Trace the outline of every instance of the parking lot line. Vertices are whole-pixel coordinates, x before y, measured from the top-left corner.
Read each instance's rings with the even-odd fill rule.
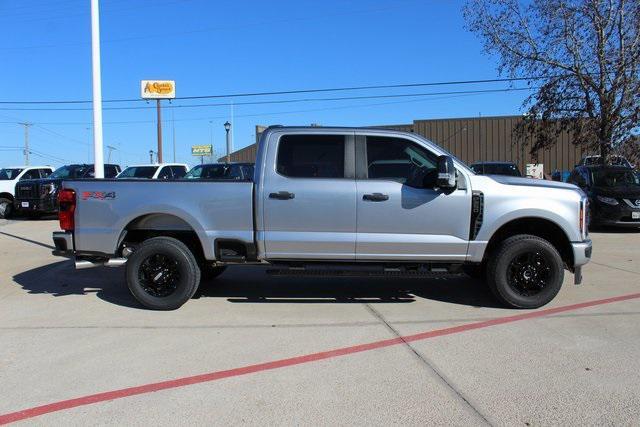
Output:
[[[427,331],[415,334],[341,348],[241,367],[153,383],[100,393],[57,402],[0,415],[0,425],[36,417],[42,415],[86,405],[102,402],[169,389],[176,388],[264,371],[303,364],[392,346],[417,341],[479,329],[576,310],[612,303],[640,298],[640,292],[619,296],[563,306],[533,311],[445,328]]]

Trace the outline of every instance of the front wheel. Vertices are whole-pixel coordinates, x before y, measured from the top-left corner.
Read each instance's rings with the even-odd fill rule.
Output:
[[[196,259],[186,245],[179,240],[167,237],[156,237],[144,241],[129,258],[126,265],[126,276],[128,287],[135,298],[145,307],[157,310],[173,310],[178,308],[188,301],[197,290],[200,280],[200,271]]]
[[[7,219],[11,217],[13,212],[13,204],[11,200],[4,198],[0,198],[0,219]]]
[[[487,282],[494,295],[508,307],[529,309],[540,307],[547,304],[556,296],[560,289],[564,278],[564,268],[562,258],[554,246],[544,239],[531,235],[518,235],[509,238],[502,242],[489,260],[487,272]]]

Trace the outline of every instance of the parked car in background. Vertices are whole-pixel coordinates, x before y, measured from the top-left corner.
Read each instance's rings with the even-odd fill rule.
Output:
[[[81,179],[94,178],[94,166],[91,164],[73,164],[63,166],[55,170],[52,174],[45,178],[27,180],[19,182],[15,187],[15,197],[14,206],[17,212],[36,215],[41,214],[53,213],[57,212],[58,208],[57,194],[63,180],[70,179]],[[115,164],[104,164],[104,174],[105,178],[115,178],[120,171],[120,166]]]
[[[179,179],[184,177],[188,171],[188,167],[186,164],[172,163],[165,163],[161,164],[151,164],[135,165],[129,166],[117,175],[116,179]]]
[[[438,146],[414,133],[372,128],[270,127],[262,133],[257,153],[255,176],[253,180],[205,179],[185,179],[161,183],[148,180],[65,180],[60,195],[60,228],[65,231],[54,232],[55,255],[74,257],[77,268],[126,265],[127,283],[132,294],[146,307],[165,310],[178,308],[196,293],[202,273],[212,278],[229,265],[271,264],[273,274],[309,275],[352,274],[395,277],[429,277],[464,270],[483,279],[499,300],[511,307],[536,308],[553,300],[562,286],[565,268],[573,272],[577,284],[581,279],[581,267],[591,259],[591,243],[585,227],[586,196],[575,185],[515,177],[477,175]],[[196,167],[188,175],[201,176],[211,167]],[[234,164],[222,164],[213,170],[233,170]]]
[[[575,166],[584,166],[601,165],[601,155],[590,155],[582,158],[580,162]],[[634,168],[624,156],[617,155],[613,155],[609,157],[609,165],[616,166],[622,166],[630,168]]]
[[[569,182],[579,186],[589,197],[589,213],[588,217],[589,225],[604,225],[628,227],[640,227],[640,180],[631,168],[620,166],[578,166],[571,174]]]
[[[517,166],[517,165],[511,162],[477,162],[469,166],[476,174],[485,175],[500,175],[521,177],[522,175]]]
[[[214,163],[210,164],[198,165],[194,167],[185,175],[184,179],[217,179],[226,180],[249,181],[253,180],[254,170],[254,163]]]
[[[49,166],[17,166],[0,169],[0,218],[8,218],[12,215],[14,208],[15,190],[17,182],[34,179],[46,178],[53,172],[53,168]]]

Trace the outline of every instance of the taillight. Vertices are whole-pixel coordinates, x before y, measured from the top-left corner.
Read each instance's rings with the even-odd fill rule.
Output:
[[[76,195],[74,190],[68,189],[63,189],[58,193],[59,213],[59,218],[60,228],[65,231],[73,231],[75,226],[74,220],[74,216],[76,204]]]

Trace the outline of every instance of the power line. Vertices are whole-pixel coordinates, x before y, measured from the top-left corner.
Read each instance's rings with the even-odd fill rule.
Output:
[[[206,95],[199,95],[173,98],[177,100],[211,99],[222,98],[230,98],[285,95],[309,93],[334,92],[364,90],[390,89],[420,87],[474,84],[526,81],[545,79],[551,77],[547,76],[535,76],[531,77],[502,78],[452,81],[410,83],[379,85],[354,86],[327,88],[318,88],[291,90],[237,93]],[[54,101],[50,100],[14,101],[9,101],[3,100],[0,104],[19,104],[23,105],[36,104],[89,104],[93,102],[92,100],[66,100]],[[134,99],[117,99],[103,100],[103,103],[136,102],[146,102],[146,100],[136,98]]]
[[[320,98],[305,98],[278,100],[241,102],[231,103],[199,104],[173,105],[169,105],[165,107],[170,109],[175,108],[189,108],[218,107],[234,105],[255,105],[280,104],[306,102],[328,102],[348,100],[382,99],[389,98],[422,97],[444,95],[469,94],[494,93],[537,90],[537,87],[520,88],[488,89],[483,90],[465,91],[432,92],[426,93],[398,94],[376,95],[342,97]],[[1,107],[0,110],[11,111],[88,111],[92,108],[20,108],[11,108]],[[157,107],[151,106],[140,106],[138,107],[105,107],[104,110],[139,110],[154,109]]]

